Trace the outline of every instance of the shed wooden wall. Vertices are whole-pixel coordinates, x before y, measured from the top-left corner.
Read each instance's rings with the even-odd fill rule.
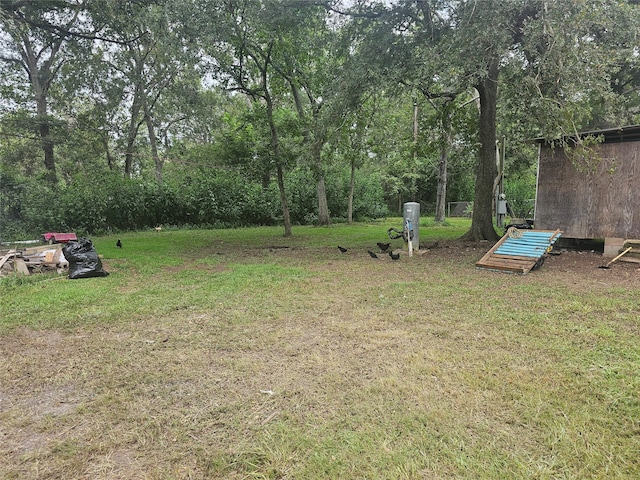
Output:
[[[581,172],[575,168],[562,149],[551,150],[546,144],[541,146],[539,162],[538,185],[536,197],[535,228],[547,230],[561,229],[564,237],[583,239],[603,239],[607,237],[615,237],[627,239],[640,239],[640,142],[636,141],[604,143],[594,147],[599,153],[601,160],[595,172]]]

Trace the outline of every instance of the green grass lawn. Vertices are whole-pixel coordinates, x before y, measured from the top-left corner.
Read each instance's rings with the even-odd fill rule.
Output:
[[[92,238],[109,277],[75,280],[46,275],[1,280],[0,361],[0,478],[17,479],[190,479],[373,479],[640,478],[640,275],[632,264],[601,271],[599,256],[572,252],[549,258],[541,269],[522,276],[475,269],[475,263],[492,245],[452,244],[469,226],[469,219],[450,219],[445,227],[422,221],[421,244],[441,243],[410,258],[403,250],[399,261],[370,258],[366,250],[377,250],[376,242],[388,241],[387,228],[401,228],[401,218],[324,228],[294,227],[294,237],[284,239],[281,227],[226,230],[161,230]],[[401,251],[403,242],[394,239],[392,247]],[[349,249],[340,254],[337,244]]]

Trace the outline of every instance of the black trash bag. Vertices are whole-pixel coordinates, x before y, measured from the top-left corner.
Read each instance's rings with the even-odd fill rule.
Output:
[[[69,279],[73,279],[99,277],[104,277],[110,274],[103,269],[102,263],[91,241],[85,238],[80,238],[76,241],[69,241],[63,246],[62,251],[69,264]]]

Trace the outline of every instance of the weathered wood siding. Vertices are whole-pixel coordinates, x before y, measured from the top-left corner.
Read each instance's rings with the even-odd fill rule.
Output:
[[[552,230],[561,229],[564,237],[583,239],[602,239],[608,237],[615,237],[629,239],[640,239],[640,141],[629,141],[628,142],[604,143],[594,147],[598,152],[601,159],[595,171],[578,171],[567,157],[562,149],[551,150],[546,144],[541,146],[539,162],[538,185],[536,200],[535,229]]]

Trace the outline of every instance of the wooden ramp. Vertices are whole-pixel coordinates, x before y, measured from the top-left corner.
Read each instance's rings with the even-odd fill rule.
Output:
[[[476,264],[477,268],[525,274],[532,270],[535,266],[543,261],[543,255],[550,250],[561,235],[560,230],[553,231],[547,230],[515,230],[511,230],[506,234]]]

